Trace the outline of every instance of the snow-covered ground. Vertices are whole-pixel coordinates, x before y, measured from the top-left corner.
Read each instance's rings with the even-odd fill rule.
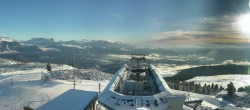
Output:
[[[243,110],[240,108],[238,108],[233,105],[230,103],[226,101],[222,101],[213,97],[212,97],[209,95],[200,94],[189,92],[176,90],[172,90],[173,92],[178,93],[190,94],[191,97],[195,97],[195,99],[201,99],[203,100],[202,107],[200,107],[201,109],[199,110],[210,110],[214,108],[218,108],[217,107],[224,109],[222,110]]]
[[[248,86],[250,85],[250,75],[218,75],[214,76],[202,76],[193,78],[189,80],[186,80],[189,82],[194,81],[196,83],[201,83],[201,85],[204,85],[206,82],[207,86],[209,84],[211,85],[212,83],[217,84],[220,86],[221,84],[225,89],[227,86],[227,84],[231,83],[229,82],[233,82],[233,83],[236,88]]]
[[[46,63],[25,63],[3,59],[0,59],[0,110],[22,110],[22,106],[29,106],[35,109],[49,101],[60,95],[68,90],[73,88],[73,82],[68,81],[65,79],[61,80],[53,78],[49,81],[45,83],[41,80],[42,73],[47,73],[47,70],[45,69]],[[94,75],[94,77],[91,76],[88,78],[96,80],[78,80],[76,84],[76,89],[90,91],[100,91],[98,86],[100,82],[101,85],[101,92],[109,82],[108,80],[99,80],[102,79],[108,79],[113,76],[108,75],[104,76],[106,73],[97,70],[87,69],[81,69],[76,71],[79,73],[88,75]],[[234,83],[237,88],[240,87],[250,85],[250,81],[246,80],[250,78],[250,75],[218,75],[220,76],[197,77],[188,81],[194,81],[198,83],[204,84],[205,83],[209,84],[213,82],[213,83],[225,86],[231,81]],[[58,73],[67,74],[71,74],[74,68],[70,66],[66,65],[62,65],[52,64],[53,71]],[[204,109],[210,108],[216,108],[215,105],[205,102],[201,105],[203,105]],[[216,104],[220,102],[216,100]],[[104,78],[98,78],[102,76]],[[199,96],[202,98],[203,96]],[[207,100],[208,102],[211,100]]]
[[[23,105],[24,106],[29,106],[33,108],[36,108],[44,104],[50,100],[54,98],[67,91],[68,90],[73,88],[73,83],[66,80],[61,80],[53,79],[45,84],[41,79],[41,74],[46,72],[45,68],[36,68],[34,69],[24,70],[12,71],[0,74],[0,106],[1,110],[22,110]],[[100,81],[96,80],[97,81],[91,80],[81,80],[81,82],[76,83],[76,89],[82,90],[93,91],[99,91],[98,88],[98,84],[101,83],[101,90],[103,90],[109,81],[104,80]],[[72,67],[65,65],[62,65],[58,66],[54,66],[53,72],[54,71],[66,69],[69,70],[73,69]]]
[[[199,84],[204,85],[206,83],[207,85],[211,85],[212,83],[217,84],[220,86],[221,85],[225,88],[227,88],[227,84],[230,84],[228,83],[233,82],[234,86],[235,86],[236,90],[241,87],[249,86],[250,84],[250,75],[217,75],[215,76],[203,76],[192,78],[194,79],[186,80],[189,82],[194,81],[196,83],[201,83]],[[232,103],[238,106],[243,107],[243,105],[246,105],[244,106],[249,108],[243,108],[245,110],[250,110],[249,105],[249,99],[250,99],[246,92],[236,92],[237,96],[239,96],[239,98],[233,100],[235,101]],[[218,97],[220,94],[227,94],[227,91],[223,91],[217,94]],[[222,101],[223,100],[219,97],[218,100]]]

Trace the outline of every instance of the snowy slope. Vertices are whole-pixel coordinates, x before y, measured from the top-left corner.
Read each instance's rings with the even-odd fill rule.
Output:
[[[22,110],[23,105],[24,106],[29,106],[33,108],[36,108],[44,104],[48,101],[58,96],[68,90],[73,88],[73,83],[66,80],[61,80],[53,79],[47,83],[43,83],[41,79],[41,74],[46,72],[47,71],[43,68],[34,68],[36,69],[22,70],[14,71],[3,73],[0,74],[0,106],[1,110]],[[100,82],[102,86],[101,89],[103,89],[107,85],[108,81],[81,80],[81,83],[77,83],[76,85],[76,89],[83,90],[94,91],[98,91],[98,85]],[[69,66],[65,65],[61,65],[61,66],[54,67],[53,71],[61,70],[63,69],[72,70],[73,68]]]
[[[227,84],[231,83],[229,82],[233,82],[233,83],[236,88],[248,86],[250,85],[250,75],[218,75],[214,76],[206,76],[196,77],[186,81],[190,82],[193,81],[196,83],[201,83],[201,85],[204,85],[205,83],[210,84],[215,83],[213,84],[218,84],[219,86],[222,85],[225,89],[227,86]]]
[[[217,107],[215,106],[222,108],[224,109],[222,110],[243,110],[241,109],[236,107],[225,101],[221,101],[208,95],[199,94],[190,92],[183,91],[173,90],[174,92],[178,93],[191,94],[189,95],[198,99],[203,99],[201,100],[205,101],[204,105],[209,106],[213,108]],[[206,110],[208,109],[203,109]],[[210,110],[209,108],[208,110]]]

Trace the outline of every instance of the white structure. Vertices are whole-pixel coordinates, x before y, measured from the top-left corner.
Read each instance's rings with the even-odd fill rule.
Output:
[[[132,55],[132,58],[129,64],[123,65],[120,69],[114,76],[101,94],[99,95],[98,100],[100,104],[109,109],[122,110],[130,110],[143,109],[166,110],[183,110],[183,104],[186,98],[185,94],[177,94],[173,93],[164,80],[159,74],[155,67],[147,62],[144,56]]]
[[[42,72],[41,77],[41,81],[42,79],[44,83],[48,82],[50,79],[50,75],[51,74]]]
[[[92,91],[85,91],[79,90],[71,89],[69,90],[55,98],[47,103],[36,109],[37,110],[96,110],[96,106],[97,94],[99,93]]]

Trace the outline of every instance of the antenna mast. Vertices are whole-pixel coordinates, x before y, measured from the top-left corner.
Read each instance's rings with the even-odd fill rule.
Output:
[[[73,63],[74,69],[74,78],[73,85],[75,90],[75,86],[76,85],[75,81],[76,83],[75,78],[75,69],[76,71],[75,64],[75,50],[74,53],[74,65]]]

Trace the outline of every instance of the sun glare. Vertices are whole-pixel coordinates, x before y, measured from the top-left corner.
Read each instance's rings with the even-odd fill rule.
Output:
[[[238,26],[238,27],[240,30],[241,31],[247,34],[250,34],[250,14],[246,14],[241,16],[238,18],[238,24],[237,22]]]

